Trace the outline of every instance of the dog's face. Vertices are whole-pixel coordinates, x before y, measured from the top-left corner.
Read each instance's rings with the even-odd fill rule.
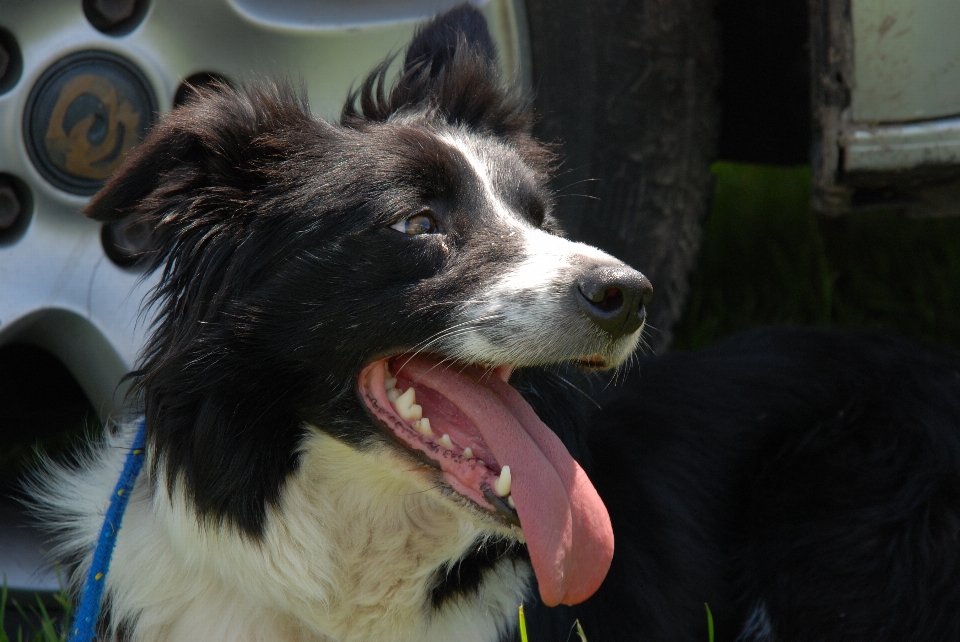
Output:
[[[234,525],[255,538],[263,535],[272,510],[283,508],[290,480],[330,439],[433,497],[477,533],[495,534],[525,542],[547,604],[582,602],[600,585],[613,553],[609,519],[597,493],[558,437],[508,382],[513,368],[534,368],[570,362],[589,369],[613,368],[630,356],[639,339],[650,286],[640,274],[595,248],[563,239],[551,214],[548,152],[530,137],[528,111],[499,87],[488,37],[473,10],[461,9],[423,28],[409,48],[400,80],[386,96],[382,69],[348,103],[340,126],[314,119],[302,98],[286,86],[209,92],[164,119],[87,209],[99,219],[131,218],[153,229],[147,265],[162,270],[154,301],[160,317],[138,374],[150,435],[168,485],[185,489],[199,517]]]

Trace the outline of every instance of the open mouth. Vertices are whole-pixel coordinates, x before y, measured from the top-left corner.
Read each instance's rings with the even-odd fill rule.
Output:
[[[433,355],[399,355],[372,363],[361,371],[358,382],[361,399],[378,422],[421,460],[438,469],[444,482],[456,493],[509,524],[521,527],[544,601],[548,605],[581,603],[596,591],[609,568],[613,550],[613,536],[607,511],[589,479],[556,435],[537,416],[520,394],[506,382],[510,368],[452,365]]]
[[[364,400],[376,418],[422,461],[442,471],[445,480],[456,492],[483,508],[494,513],[508,524],[520,526],[512,491],[511,467],[499,463],[473,422],[443,395],[421,382],[415,386],[413,380],[418,364],[409,365],[407,357],[395,357],[377,362],[365,370],[366,379],[361,375]],[[482,377],[497,376],[505,380],[510,374],[506,369],[473,373]]]

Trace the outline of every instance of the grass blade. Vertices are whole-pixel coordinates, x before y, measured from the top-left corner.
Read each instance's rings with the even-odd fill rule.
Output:
[[[705,608],[707,617],[708,633],[708,642],[714,642],[715,631],[714,630],[714,623],[712,613],[710,608],[708,604],[704,603]]]
[[[525,616],[523,606],[524,605],[520,604],[518,612],[520,634],[521,642],[528,642],[528,636],[527,634]]]
[[[581,642],[588,642],[583,628],[581,624],[577,618],[574,623],[574,627],[577,635]]]

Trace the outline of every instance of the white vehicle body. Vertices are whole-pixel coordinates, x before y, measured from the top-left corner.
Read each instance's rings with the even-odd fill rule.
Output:
[[[812,5],[813,96],[814,133],[814,204],[825,213],[841,213],[855,207],[892,205],[905,206],[918,214],[943,215],[960,213],[954,184],[960,159],[960,41],[955,34],[960,21],[960,4],[951,0],[813,0]]]

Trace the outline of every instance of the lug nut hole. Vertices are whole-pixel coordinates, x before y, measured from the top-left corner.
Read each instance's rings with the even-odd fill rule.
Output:
[[[105,253],[111,261],[121,267],[128,268],[135,268],[141,263],[148,248],[150,234],[151,230],[146,223],[138,222],[132,222],[127,219],[104,224],[101,230],[101,241]]]
[[[32,212],[32,198],[30,190],[26,183],[10,174],[0,173],[0,246],[11,245],[21,237],[27,228]]]
[[[82,6],[85,17],[94,28],[103,33],[112,36],[121,36],[129,34],[141,24],[147,13],[149,6],[148,0],[82,0]]]
[[[173,104],[174,109],[186,103],[192,98],[197,95],[197,90],[204,88],[225,85],[229,87],[233,86],[227,77],[221,74],[214,72],[198,72],[184,79],[180,84],[175,93]]]
[[[21,51],[15,38],[11,32],[1,27],[0,28],[0,94],[6,93],[16,85],[20,78],[23,68]]]

